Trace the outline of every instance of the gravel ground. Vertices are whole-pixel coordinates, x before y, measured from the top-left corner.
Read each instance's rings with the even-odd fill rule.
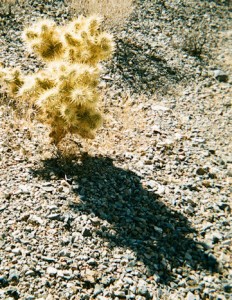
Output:
[[[232,284],[231,253],[231,181],[232,173],[231,138],[232,54],[231,1],[137,1],[135,10],[127,25],[119,30],[113,29],[117,46],[113,60],[105,64],[101,85],[105,115],[105,125],[98,133],[96,139],[90,142],[80,140],[76,137],[67,137],[59,150],[49,144],[47,128],[35,122],[29,124],[16,118],[11,109],[10,100],[2,92],[0,123],[0,299],[50,300],[79,299],[157,299],[218,300],[231,299]],[[73,17],[69,7],[59,0],[43,1],[36,0],[13,6],[11,15],[0,9],[0,60],[7,66],[19,66],[28,72],[39,69],[41,63],[26,53],[20,38],[23,26],[44,16],[52,17],[60,24]]]

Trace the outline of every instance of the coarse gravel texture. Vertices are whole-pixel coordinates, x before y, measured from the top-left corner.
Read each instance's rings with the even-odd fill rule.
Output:
[[[12,110],[12,101],[2,91],[0,118],[0,299],[50,300],[79,299],[157,299],[218,300],[231,299],[232,286],[231,249],[231,185],[232,169],[231,142],[232,56],[231,1],[200,1],[168,0],[144,1],[136,1],[133,15],[124,27],[112,29],[117,47],[112,61],[105,63],[101,85],[105,123],[93,141],[84,141],[74,137],[66,137],[59,150],[49,144],[47,128],[33,121],[29,124],[16,117]],[[42,64],[26,51],[20,37],[23,26],[43,17],[51,17],[61,24],[72,18],[73,12],[67,4],[60,0],[40,1],[28,1],[12,6],[11,14],[0,6],[0,61],[7,66],[18,66],[27,72],[38,70]]]

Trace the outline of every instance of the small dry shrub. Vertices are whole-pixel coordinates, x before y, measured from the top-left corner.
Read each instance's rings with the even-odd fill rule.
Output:
[[[87,15],[92,14],[96,14],[100,15],[104,17],[104,22],[106,27],[111,28],[119,27],[123,26],[131,14],[133,10],[133,0],[65,0],[71,7],[75,13]]]
[[[210,50],[212,46],[215,46],[215,41],[213,41],[212,37],[212,33],[210,28],[206,20],[203,19],[202,22],[197,23],[195,24],[190,28],[183,29],[182,36],[181,48],[189,54],[193,56],[198,57],[202,56],[204,54],[210,54]]]

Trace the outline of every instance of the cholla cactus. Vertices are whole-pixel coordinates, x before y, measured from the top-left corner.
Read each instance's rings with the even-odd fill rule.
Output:
[[[56,60],[68,61],[71,63],[82,63],[90,65],[96,65],[99,61],[108,59],[113,52],[114,44],[112,41],[112,37],[110,34],[100,31],[100,26],[102,21],[100,17],[94,16],[87,18],[80,16],[77,20],[73,20],[65,26],[58,27],[53,21],[47,20],[42,20],[31,27],[25,29],[23,36],[24,40],[29,47],[29,51],[36,53],[40,58],[46,62],[50,62]]]
[[[1,65],[0,68],[0,84],[2,81],[3,88],[5,85],[5,88],[10,95],[13,96],[17,95],[17,93],[24,82],[24,77],[22,74],[21,70],[18,68],[3,68]]]
[[[97,88],[100,72],[99,62],[109,58],[114,49],[114,43],[111,35],[100,31],[101,18],[94,16],[86,18],[81,16],[77,20],[73,20],[65,26],[57,26],[53,21],[47,20],[42,20],[32,26],[25,29],[23,33],[23,38],[28,47],[29,51],[33,52],[42,60],[46,63],[46,67],[36,73],[31,75],[23,76],[19,69],[6,69],[0,67],[0,81],[7,85],[8,91],[37,109],[39,120],[50,125],[51,129],[50,135],[53,142],[57,144],[68,132],[78,134],[84,138],[93,138],[95,130],[102,124],[102,117],[97,107],[99,99],[99,93]]]

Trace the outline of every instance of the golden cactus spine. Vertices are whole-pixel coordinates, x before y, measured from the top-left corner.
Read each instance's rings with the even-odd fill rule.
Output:
[[[9,92],[29,103],[38,110],[38,119],[51,127],[51,131],[50,135],[53,142],[57,144],[67,133],[79,134],[82,138],[93,138],[96,130],[102,124],[102,116],[98,109],[99,95],[98,86],[100,71],[99,61],[108,59],[112,55],[114,48],[113,38],[110,34],[101,31],[101,18],[93,16],[87,18],[80,16],[79,18],[70,22],[64,26],[59,26],[50,20],[42,20],[25,29],[23,33],[23,39],[29,50],[37,55],[47,66],[43,69],[34,74],[23,75],[20,70],[12,69],[0,68],[0,83],[5,84]]]

